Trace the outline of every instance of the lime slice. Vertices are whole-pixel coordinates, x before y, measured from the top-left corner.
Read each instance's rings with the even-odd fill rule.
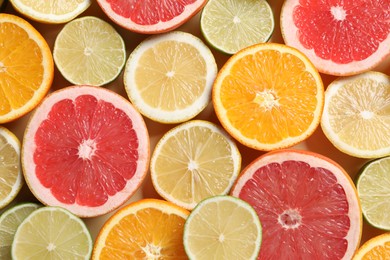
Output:
[[[76,85],[86,85],[101,86],[107,84],[117,78],[124,66],[126,57],[126,51],[124,42],[120,34],[110,24],[99,18],[91,16],[79,18],[67,23],[59,33],[55,41],[53,52],[53,58],[58,69],[66,80]]]
[[[0,218],[0,241],[2,241],[0,244],[0,259],[5,260],[12,260],[11,253],[11,247],[15,232],[24,219],[28,216],[35,210],[40,206],[35,203],[23,203],[12,207],[3,212]]]
[[[12,245],[12,256],[14,260],[23,259],[89,259],[92,251],[92,238],[84,222],[79,218],[63,208],[57,207],[51,207],[47,206],[36,210],[27,217],[20,225],[16,232]]]
[[[272,35],[274,28],[274,21],[273,12],[270,6],[266,0],[242,0],[238,1],[234,0],[209,0],[205,6],[201,14],[200,23],[201,30],[206,40],[216,49],[227,54],[233,54],[246,47],[259,43],[267,42]]]
[[[360,174],[357,180],[357,189],[361,204],[363,216],[364,216],[368,223],[377,228],[390,231],[390,157],[383,157],[385,158],[376,159],[367,163],[367,164],[363,166]]]
[[[248,203],[240,199],[230,196],[214,196],[206,199],[199,203],[195,209],[190,214],[185,224],[183,238],[185,250],[190,259],[222,259],[227,260],[232,259],[236,260],[243,259],[257,259],[261,244],[262,238],[262,229],[260,221],[256,212]]]

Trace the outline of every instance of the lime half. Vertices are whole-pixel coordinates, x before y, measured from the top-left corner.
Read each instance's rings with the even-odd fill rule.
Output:
[[[363,166],[360,174],[357,180],[357,189],[361,204],[363,214],[368,223],[377,228],[390,231],[390,156],[370,161],[364,166]]]
[[[272,35],[274,28],[274,21],[273,12],[270,6],[266,0],[242,0],[238,1],[234,0],[209,0],[202,11],[200,21],[200,28],[206,40],[216,49],[227,54],[233,54],[242,49],[254,44],[267,42]]]

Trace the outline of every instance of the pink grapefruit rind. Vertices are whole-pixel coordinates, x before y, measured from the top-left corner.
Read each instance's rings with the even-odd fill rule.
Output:
[[[365,59],[357,61],[356,60],[345,64],[339,64],[332,61],[320,58],[315,53],[313,49],[308,49],[298,40],[298,29],[295,25],[293,15],[294,9],[300,4],[301,0],[286,0],[281,8],[280,23],[282,37],[286,45],[288,45],[296,48],[303,52],[313,63],[320,72],[325,74],[337,76],[346,76],[353,75],[373,69],[388,57],[390,57],[390,33],[388,33],[386,39],[381,42],[375,52],[374,52]],[[390,28],[390,20],[387,20],[387,24]],[[361,23],[365,23],[367,21],[361,21]],[[333,25],[326,24],[328,27]],[[318,4],[318,1],[312,1]]]
[[[247,182],[252,179],[253,176],[258,169],[272,163],[276,163],[280,164],[286,161],[292,160],[293,161],[301,161],[307,163],[312,167],[320,167],[329,170],[333,173],[339,183],[345,184],[342,186],[348,199],[349,210],[348,215],[350,219],[350,228],[345,238],[348,242],[346,253],[342,259],[347,260],[351,259],[354,254],[357,250],[361,240],[361,233],[363,222],[361,208],[356,189],[352,180],[348,174],[339,164],[324,156],[310,151],[290,149],[280,149],[282,150],[272,151],[262,155],[247,165],[243,170],[231,190],[230,195],[240,198],[240,194],[242,189]]]
[[[59,206],[68,210],[79,217],[93,217],[103,215],[114,210],[124,204],[138,189],[142,183],[147,173],[150,157],[150,142],[148,132],[144,120],[137,110],[132,106],[130,102],[123,97],[110,90],[102,88],[90,86],[70,86],[54,92],[48,95],[36,109],[33,113],[30,118],[23,137],[22,153],[22,166],[23,172],[26,182],[34,196],[42,203],[49,206]],[[115,108],[122,110],[131,120],[138,139],[138,153],[137,168],[132,178],[127,181],[126,185],[123,189],[112,196],[109,196],[107,201],[103,205],[94,207],[80,205],[76,203],[70,204],[63,203],[56,199],[48,188],[44,187],[36,175],[36,165],[34,161],[34,152],[36,149],[35,138],[34,136],[41,124],[47,117],[53,105],[58,102],[64,99],[69,99],[74,100],[81,95],[92,95],[99,100],[103,100],[115,106]]]
[[[204,0],[195,0],[194,3],[186,5],[184,11],[170,20],[165,22],[160,21],[157,24],[145,25],[138,24],[130,19],[122,16],[113,11],[111,6],[107,0],[97,0],[100,7],[107,16],[114,22],[120,26],[124,28],[133,32],[144,34],[156,34],[171,31],[177,28],[186,22],[198,13],[208,1]]]

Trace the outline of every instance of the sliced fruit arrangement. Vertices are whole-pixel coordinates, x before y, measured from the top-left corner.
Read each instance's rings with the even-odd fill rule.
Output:
[[[363,166],[357,180],[357,189],[361,204],[363,214],[368,223],[377,228],[390,231],[390,156],[370,161]]]
[[[22,149],[22,161],[23,171],[27,184],[34,195],[43,203],[50,206],[62,206],[80,217],[91,217],[102,215],[119,207],[139,188],[148,170],[150,150],[148,132],[142,117],[133,107],[129,101],[112,91],[104,88],[88,86],[70,86],[56,91],[50,94],[33,113],[26,128]]]
[[[164,200],[154,199],[142,199],[142,200],[132,203],[122,208],[108,219],[100,231],[95,243],[92,258],[93,259],[171,259],[187,259],[183,244],[183,234],[184,224],[188,216],[189,212],[184,209]]]
[[[354,254],[353,260],[382,260],[389,259],[390,257],[390,233],[383,233],[385,234],[378,235],[370,239],[363,244],[359,249],[355,255]]]
[[[112,21],[125,28],[131,31],[144,34],[155,34],[174,30],[197,14],[206,3],[206,0],[151,0],[147,1],[141,0],[97,0],[98,3],[103,11]]]
[[[255,1],[251,0],[243,0],[239,1],[233,0],[209,0],[201,11],[200,28],[203,35],[210,45],[218,50],[227,54],[233,54],[242,49],[251,45],[259,43],[267,42],[272,35],[274,30],[274,18],[272,9],[266,0]]]
[[[124,75],[124,85],[129,98],[141,113],[147,117],[155,121],[165,123],[179,123],[191,119],[197,115],[210,103],[212,85],[217,73],[217,66],[213,54],[209,49],[198,37],[186,32],[175,31],[168,33],[152,36],[143,41],[133,50],[126,64]]]
[[[85,16],[74,20],[66,24],[58,34],[55,40],[53,55],[56,66],[62,75],[71,83],[77,85],[87,85],[100,86],[105,85],[116,79],[122,70],[126,61],[126,51],[125,44],[121,36],[112,25],[101,19],[93,16]]]
[[[240,51],[232,56],[224,65],[219,72],[213,86],[212,98],[215,111],[219,120],[223,126],[236,140],[249,147],[260,150],[268,151],[292,146],[308,138],[315,130],[319,124],[324,102],[324,90],[322,80],[316,69],[308,59],[299,51],[286,45],[275,43],[262,43],[253,45]]]
[[[247,202],[253,206],[259,216],[263,229],[263,239],[259,257],[261,259],[351,259],[359,245],[362,231],[362,214],[356,189],[348,173],[340,166],[328,158],[314,152],[295,150],[279,150],[264,154],[256,159],[245,168],[232,189],[231,194]]]
[[[183,238],[185,250],[190,259],[198,259],[251,260],[256,260],[260,250],[262,239],[262,227],[258,215],[252,206],[243,200],[230,196],[214,196],[201,201],[190,214],[185,224]]]
[[[11,248],[15,233],[17,229],[24,219],[28,216],[34,211],[40,207],[40,205],[36,203],[32,203],[21,203],[14,206],[8,209],[0,215],[0,242],[1,240],[0,249],[0,259],[5,260],[12,260],[11,253]]]
[[[16,231],[12,245],[12,259],[16,260],[31,259],[90,259],[93,245],[92,239],[88,229],[82,220],[68,211],[60,207],[42,207],[37,209],[27,216],[19,226]]]
[[[327,88],[325,94],[325,104],[323,114],[321,120],[321,126],[324,133],[331,143],[342,152],[355,157],[368,158],[379,158],[390,154],[390,82],[390,77],[385,74],[378,72],[370,71],[356,75],[347,77],[341,77],[333,81]]]
[[[390,54],[390,47],[389,5],[387,1],[368,1],[362,0],[328,1],[319,2],[316,0],[309,0],[305,1],[297,0],[285,0],[280,15],[280,22],[282,35],[286,44],[294,47],[305,53],[318,69],[319,71],[327,74],[343,76],[348,75],[357,74],[374,68]]]
[[[92,0],[69,0],[65,1],[61,0],[48,0],[42,1],[20,0],[10,0],[11,4],[18,12],[27,17],[33,20],[40,22],[54,24],[65,23],[75,18],[86,10],[91,4]]]
[[[218,195],[224,195],[228,193],[238,175],[241,168],[241,155],[237,147],[234,142],[227,133],[216,125],[210,122],[201,120],[192,120],[177,126],[165,133],[163,137],[159,140],[152,154],[150,169],[153,186],[156,190],[163,198],[187,209],[193,209],[199,202],[208,197]]]
[[[47,93],[52,83],[54,75],[54,64],[50,48],[47,42],[37,30],[29,23],[25,20],[17,16],[10,14],[1,13],[0,16],[0,111],[0,124],[16,120],[35,108]]]
[[[6,128],[0,125],[0,209],[5,207],[13,201],[20,191],[23,185],[23,177],[21,169],[20,160],[20,153],[21,145],[19,139],[10,131]]]

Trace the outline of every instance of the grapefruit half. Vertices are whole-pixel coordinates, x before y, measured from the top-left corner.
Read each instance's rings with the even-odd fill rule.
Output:
[[[125,98],[107,89],[89,86],[70,86],[54,92],[47,97],[32,114],[23,137],[22,154],[22,165],[26,181],[31,191],[43,204],[62,207],[81,217],[92,217],[105,214],[125,203],[141,184],[147,172],[150,155],[149,135],[142,117]]]
[[[114,22],[128,30],[139,33],[146,34],[155,34],[170,31],[178,27],[183,24],[199,12],[202,7],[206,4],[207,0],[146,0],[97,0],[98,4],[106,15]]]
[[[294,0],[286,0],[281,10],[280,22],[282,35],[285,43],[302,51],[312,61],[319,71],[326,74],[342,76],[351,75],[370,70],[376,66],[390,54],[390,6],[388,1],[346,0],[342,1]]]
[[[350,177],[339,165],[327,158],[314,152],[294,150],[278,150],[263,155],[256,159],[244,169],[232,189],[231,194],[246,201],[254,207],[260,219],[263,229],[263,240],[260,252],[259,259],[350,259],[359,246],[362,229],[362,214],[356,189]]]

